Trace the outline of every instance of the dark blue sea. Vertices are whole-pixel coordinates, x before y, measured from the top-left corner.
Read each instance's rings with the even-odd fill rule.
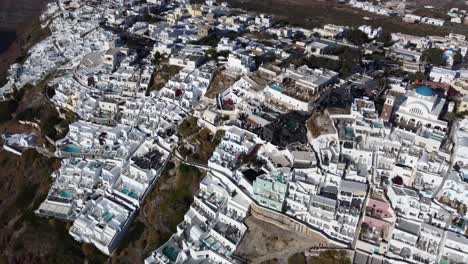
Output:
[[[12,44],[16,37],[16,33],[13,31],[4,31],[0,30],[0,54],[1,54],[6,51],[11,44]]]

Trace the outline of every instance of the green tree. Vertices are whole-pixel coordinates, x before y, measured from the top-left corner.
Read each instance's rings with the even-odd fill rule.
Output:
[[[370,228],[368,224],[364,223],[362,223],[359,236],[361,238],[366,235],[369,231]]]
[[[463,57],[460,51],[458,50],[454,55],[454,65],[456,65],[462,62],[463,61]]]
[[[162,21],[161,19],[157,17],[147,13],[143,15],[143,21],[144,21],[151,24],[155,24]]]
[[[366,43],[370,42],[370,41],[368,37],[365,33],[358,29],[353,29],[347,33],[346,38],[347,40],[356,45],[362,45]]]
[[[191,41],[190,44],[195,45],[203,45],[207,46],[216,47],[220,40],[222,36],[218,34],[214,33],[207,36],[201,38],[195,41]]]
[[[152,59],[153,64],[158,65],[159,65],[162,59],[162,56],[159,51],[156,51],[153,57],[153,61]]]
[[[423,72],[417,71],[419,72],[413,73],[408,74],[408,78],[409,80],[415,82],[413,81],[420,80],[425,80],[427,79]]]
[[[206,55],[211,59],[218,60],[219,57],[222,57],[227,58],[229,56],[230,52],[228,51],[224,51],[216,52],[218,51],[214,48],[209,48],[211,49],[207,50]]]
[[[270,53],[265,53],[267,54],[260,55],[256,55],[254,58],[255,64],[258,65],[264,64],[272,62],[276,59],[275,55]]]
[[[377,41],[381,42],[387,47],[391,46],[393,42],[392,43],[392,38],[391,34],[387,32],[383,32],[377,39]]]
[[[445,65],[445,62],[443,57],[444,51],[438,48],[429,48],[424,51],[421,58],[423,62],[429,63],[435,66],[441,66]]]
[[[353,69],[355,66],[360,64],[361,62],[362,55],[360,50],[353,49],[349,48],[345,48],[344,52],[339,56],[340,64],[341,62],[340,72],[344,78],[348,76],[352,73]]]

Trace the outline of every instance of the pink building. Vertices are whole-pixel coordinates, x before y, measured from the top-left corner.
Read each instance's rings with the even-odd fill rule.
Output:
[[[370,199],[366,208],[366,215],[371,216],[375,218],[385,219],[389,218],[393,218],[395,214],[389,203],[382,201],[371,199]]]

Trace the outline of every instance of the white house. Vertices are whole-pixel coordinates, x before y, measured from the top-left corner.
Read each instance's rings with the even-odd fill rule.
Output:
[[[432,81],[437,82],[444,83],[448,84],[455,80],[457,77],[458,79],[459,73],[456,71],[452,70],[438,67],[433,67],[431,71],[429,76]]]

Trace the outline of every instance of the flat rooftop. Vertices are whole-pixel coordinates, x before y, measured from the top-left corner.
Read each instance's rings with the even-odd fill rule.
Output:
[[[298,83],[291,79],[287,78],[285,81],[277,85],[271,85],[271,88],[288,96],[303,102],[308,102],[312,101],[315,96],[314,95],[314,90],[311,89],[304,86],[299,85]]]

